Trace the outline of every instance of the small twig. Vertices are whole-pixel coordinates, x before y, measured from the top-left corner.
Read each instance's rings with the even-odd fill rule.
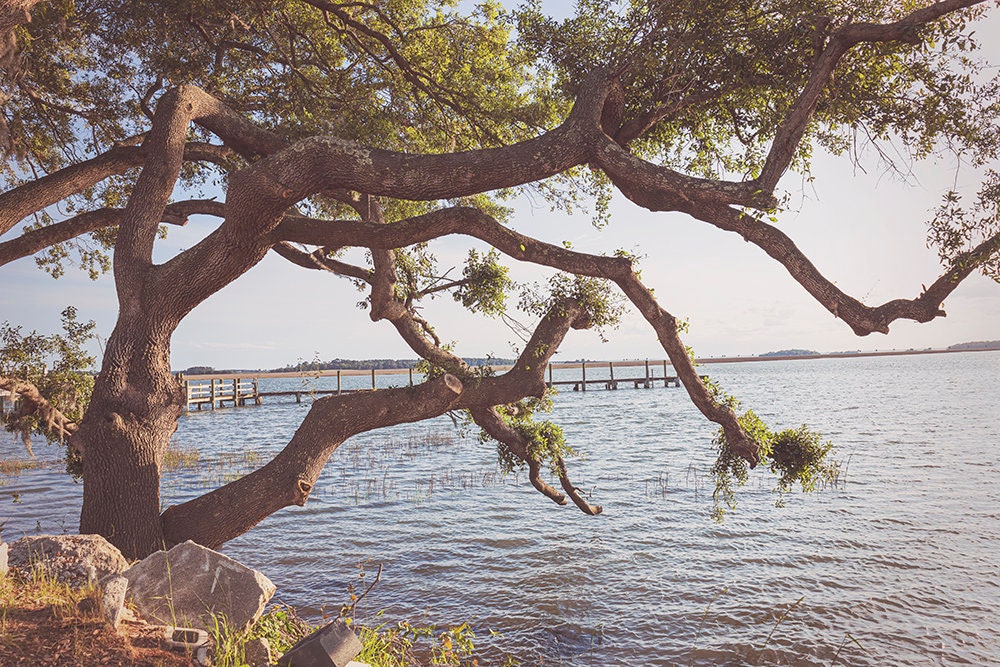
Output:
[[[340,613],[340,617],[353,617],[357,606],[360,601],[366,597],[380,580],[384,564],[380,563],[375,578],[359,597],[358,595],[355,600],[348,606],[348,605],[343,606]]]
[[[729,587],[725,586],[715,594],[706,606],[704,611],[695,637],[692,644],[692,652],[689,656],[688,664],[691,665],[693,661],[693,653],[696,648],[697,642],[699,638],[711,607],[719,597],[728,592]]]
[[[779,617],[775,623],[758,653],[754,664],[759,664],[762,654],[777,628],[785,619],[791,611],[797,607],[804,599],[806,595],[803,595],[794,603],[787,608]]]
[[[830,663],[830,667],[836,664],[843,649],[849,639],[863,651],[867,654],[868,652],[851,633],[845,631],[845,636],[834,657],[832,662]]]

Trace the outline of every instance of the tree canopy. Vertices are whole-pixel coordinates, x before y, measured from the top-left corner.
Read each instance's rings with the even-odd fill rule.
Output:
[[[544,368],[570,329],[612,327],[623,306],[636,309],[654,331],[696,407],[718,427],[720,489],[763,459],[779,476],[779,488],[814,485],[829,447],[807,429],[775,433],[720,388],[700,377],[680,336],[685,329],[642,281],[636,258],[611,248],[599,256],[539,241],[506,225],[509,196],[528,187],[559,208],[590,203],[597,224],[613,224],[606,204],[615,191],[650,211],[674,212],[744,238],[779,263],[817,301],[859,335],[887,331],[895,320],[929,321],[944,314],[941,303],[974,271],[1000,279],[997,175],[989,170],[979,197],[970,207],[950,191],[928,225],[928,243],[938,250],[944,271],[917,297],[868,306],[823,275],[775,222],[789,206],[781,181],[790,171],[807,175],[817,146],[851,160],[859,139],[921,159],[950,151],[987,170],[998,156],[997,80],[977,55],[973,22],[987,11],[983,0],[836,0],[580,1],[570,19],[548,18],[537,1],[513,8],[486,1],[468,10],[449,0],[309,1],[1,2],[0,29],[6,30],[0,145],[5,153],[0,211],[0,265],[32,256],[55,277],[72,264],[115,279],[120,309],[86,413],[62,416],[82,461],[85,494],[80,530],[104,534],[131,557],[190,538],[211,547],[225,542],[286,505],[305,503],[323,465],[347,437],[359,432],[460,410],[497,444],[502,465],[526,467],[532,485],[551,500],[598,514],[569,478],[565,459],[573,452],[557,425],[535,419],[545,400]],[[304,269],[326,271],[357,284],[373,322],[387,321],[426,366],[428,380],[416,387],[318,399],[287,447],[262,469],[160,514],[159,465],[184,403],[169,363],[171,335],[190,310],[243,275],[271,251]],[[444,294],[482,317],[531,317],[519,359],[503,375],[468,366],[421,315],[420,301]],[[152,251],[167,224],[183,224],[194,214],[219,220],[197,244],[158,264]],[[486,253],[470,250],[460,278],[441,270],[426,243],[448,235],[465,235],[493,247]],[[503,263],[514,259],[556,270],[548,284],[516,285]],[[361,264],[345,251],[353,247],[367,250]],[[38,400],[36,410],[58,411],[59,405]]]

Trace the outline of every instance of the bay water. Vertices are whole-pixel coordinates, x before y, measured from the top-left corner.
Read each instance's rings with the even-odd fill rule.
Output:
[[[551,502],[533,490],[523,474],[499,475],[494,449],[444,418],[353,437],[334,454],[305,507],[282,510],[221,550],[262,571],[279,587],[276,598],[314,620],[337,610],[382,567],[381,579],[355,612],[360,621],[446,626],[470,623],[483,666],[511,657],[526,665],[879,665],[1000,664],[1000,357],[1000,351],[954,354],[713,364],[702,369],[777,429],[807,424],[834,442],[842,473],[837,488],[786,496],[784,507],[775,507],[774,478],[758,470],[738,495],[739,506],[720,523],[711,521],[713,429],[678,388],[567,391],[557,394],[552,416],[582,457],[569,462],[572,479],[604,512],[594,518]],[[198,412],[182,417],[173,445],[191,459],[164,474],[163,505],[182,502],[257,466],[286,443],[310,406],[278,401],[259,407]],[[26,534],[75,532],[82,489],[53,464],[0,477],[0,514],[5,542]],[[329,389],[331,379],[274,381],[269,389]],[[24,455],[19,443],[4,435],[0,457]],[[39,458],[57,459],[56,448],[36,443]],[[406,381],[399,377],[380,377],[380,384]],[[371,378],[352,378],[360,387]]]

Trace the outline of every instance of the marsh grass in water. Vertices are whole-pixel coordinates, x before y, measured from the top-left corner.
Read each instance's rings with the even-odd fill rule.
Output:
[[[242,477],[259,467],[264,462],[264,456],[258,449],[248,449],[237,452],[224,452],[217,454],[204,455],[195,448],[172,443],[164,454],[162,465],[164,475],[161,481],[161,488],[169,492],[192,484],[191,475],[195,478],[195,485],[204,489],[212,489],[226,484]]]
[[[43,467],[47,464],[36,459],[0,459],[0,484],[3,483],[2,477],[13,477],[18,475],[25,470],[35,469]]]
[[[465,445],[460,439],[448,434],[432,433],[400,439],[388,439],[375,441],[349,440],[342,445],[331,461],[334,472],[327,479],[333,481],[318,490],[334,499],[344,500],[357,505],[371,501],[394,500],[422,503],[434,494],[484,488],[508,483],[515,484],[520,483],[516,474],[506,478],[496,465],[489,468],[482,467],[474,471],[462,471],[447,467],[433,470],[422,479],[414,480],[404,488],[392,471],[400,465],[419,459],[433,460],[436,455]]]
[[[200,457],[199,452],[193,448],[179,446],[171,444],[164,453],[162,464],[163,471],[171,471],[183,469],[196,469],[199,467]]]

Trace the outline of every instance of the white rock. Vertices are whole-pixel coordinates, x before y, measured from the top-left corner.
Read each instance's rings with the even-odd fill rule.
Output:
[[[188,541],[174,547],[168,552],[156,552],[123,573],[129,582],[129,597],[136,606],[140,614],[153,622],[171,625],[210,629],[216,624],[214,617],[224,617],[227,623],[237,630],[246,630],[259,616],[277,588],[262,573],[247,567],[224,555]]]

